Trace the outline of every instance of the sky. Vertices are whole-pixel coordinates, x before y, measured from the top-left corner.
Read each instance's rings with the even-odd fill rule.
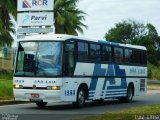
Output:
[[[85,17],[85,21],[82,22],[89,27],[87,28],[89,29],[84,29],[84,34],[79,34],[79,36],[88,37],[86,38],[104,39],[105,34],[110,28],[114,27],[116,23],[121,22],[124,20],[128,20],[129,19],[137,21],[145,24],[149,23],[153,24],[156,28],[159,35],[160,35],[160,0],[80,0],[78,4],[78,7],[87,14]]]

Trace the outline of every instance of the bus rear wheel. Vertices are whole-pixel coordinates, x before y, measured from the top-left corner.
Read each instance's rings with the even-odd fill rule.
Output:
[[[85,105],[86,96],[86,92],[84,88],[82,87],[81,87],[78,89],[76,102],[73,102],[73,106],[76,107],[80,108],[78,107],[84,107]]]
[[[127,89],[127,96],[122,98],[119,98],[119,101],[122,102],[131,102],[133,99],[134,88],[133,87],[130,83]]]
[[[38,107],[45,107],[47,104],[47,102],[35,102]]]

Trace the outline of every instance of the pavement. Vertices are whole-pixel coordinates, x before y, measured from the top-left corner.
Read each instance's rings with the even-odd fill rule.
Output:
[[[18,120],[62,120],[73,120],[83,118],[89,116],[93,116],[103,114],[107,112],[112,112],[117,111],[124,110],[135,107],[142,107],[148,105],[155,105],[160,104],[160,93],[150,94],[146,93],[148,94],[143,96],[134,97],[133,102],[129,103],[119,103],[118,100],[108,100],[104,102],[100,103],[96,102],[87,102],[85,107],[78,109],[73,107],[71,103],[50,103],[44,108],[38,108],[34,103],[26,104],[10,105],[0,106],[0,119],[3,118],[7,118],[11,116],[14,116],[14,118],[18,117]]]
[[[147,93],[147,95],[156,94],[160,94],[160,90],[148,90]]]

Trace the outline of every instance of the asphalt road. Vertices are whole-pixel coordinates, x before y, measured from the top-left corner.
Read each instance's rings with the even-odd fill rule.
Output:
[[[13,105],[0,106],[0,119],[6,120],[5,119],[6,117],[15,118],[17,120],[16,118],[18,118],[18,120],[71,120],[82,118],[88,116],[92,116],[105,113],[105,112],[110,111],[116,111],[130,108],[134,107],[138,107],[148,105],[156,104],[160,104],[160,93],[154,93],[150,92],[152,93],[145,95],[147,96],[135,97],[132,103],[120,103],[116,100],[109,100],[105,102],[102,103],[98,103],[90,102],[86,104],[86,107],[79,109],[73,108],[71,103],[56,103],[48,104],[46,108],[41,109],[37,107],[36,106],[34,103],[29,104]]]

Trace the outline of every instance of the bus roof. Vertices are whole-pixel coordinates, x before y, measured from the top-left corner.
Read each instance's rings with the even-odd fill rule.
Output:
[[[25,35],[27,36],[21,39],[18,39],[18,41],[37,41],[35,40],[42,41],[46,41],[44,40],[48,41],[53,40],[60,41],[64,41],[70,39],[78,39],[82,40],[95,42],[107,44],[117,46],[132,48],[146,50],[146,47],[142,46],[128,44],[124,44],[113,42],[108,41],[104,40],[90,39],[76,36],[63,34],[54,34],[50,33],[52,34],[41,34],[29,36]]]

